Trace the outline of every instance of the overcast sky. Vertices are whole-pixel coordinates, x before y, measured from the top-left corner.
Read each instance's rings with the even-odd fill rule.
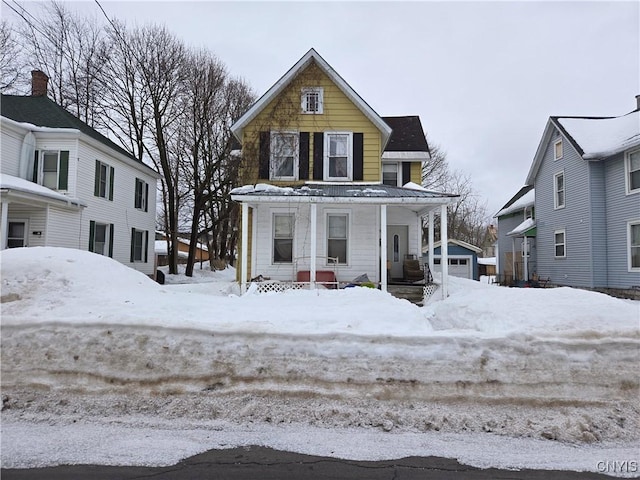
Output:
[[[379,115],[419,115],[430,142],[439,144],[446,153],[451,168],[470,174],[475,189],[487,203],[488,214],[493,215],[523,184],[549,115],[616,116],[636,109],[635,95],[640,94],[640,2],[279,2],[118,2],[102,0],[107,15],[132,23],[164,23],[190,46],[207,47],[226,64],[231,74],[245,79],[260,96],[312,47],[352,86]],[[79,10],[102,15],[94,1],[68,3]],[[36,7],[31,2],[19,2],[27,8]]]

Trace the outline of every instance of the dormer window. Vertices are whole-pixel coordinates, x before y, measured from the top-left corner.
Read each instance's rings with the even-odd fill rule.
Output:
[[[314,87],[312,88],[305,88],[302,90],[301,103],[302,112],[306,114],[323,114],[323,88],[319,87]]]

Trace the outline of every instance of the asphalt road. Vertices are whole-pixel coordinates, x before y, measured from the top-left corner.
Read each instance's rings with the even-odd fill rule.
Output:
[[[435,457],[409,457],[405,459],[373,462],[369,461],[355,461],[305,455],[279,451],[261,447],[248,447],[225,450],[212,450],[184,460],[176,465],[168,467],[124,467],[83,465],[75,466],[65,466],[37,469],[1,469],[1,480],[132,480],[137,479],[172,480],[197,480],[204,479],[227,480],[324,480],[333,479],[392,480],[460,480],[529,480],[602,479],[611,477],[594,473],[535,470],[514,471],[510,470],[483,469],[462,465],[454,460]]]

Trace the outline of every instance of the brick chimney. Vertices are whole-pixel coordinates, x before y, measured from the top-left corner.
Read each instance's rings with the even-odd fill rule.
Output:
[[[45,73],[40,70],[32,70],[32,91],[31,95],[35,97],[36,96],[47,96],[47,89],[49,77]]]

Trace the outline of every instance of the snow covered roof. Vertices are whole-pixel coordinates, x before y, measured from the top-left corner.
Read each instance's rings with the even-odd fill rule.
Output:
[[[512,230],[505,235],[510,236],[518,236],[523,235],[527,233],[532,229],[536,227],[535,219],[528,218]]]
[[[393,204],[440,205],[449,203],[458,197],[458,195],[443,193],[427,190],[414,184],[403,187],[398,187],[379,184],[351,183],[315,183],[309,182],[303,186],[285,187],[261,183],[234,188],[231,192],[232,200],[237,201],[255,201],[314,203],[337,203],[342,199],[348,203]]]
[[[521,188],[518,193],[511,198],[503,207],[500,211],[495,214],[494,217],[501,217],[524,209],[529,206],[533,206],[535,201],[535,191],[532,185],[528,185]]]
[[[486,257],[482,258],[478,258],[477,260],[479,265],[491,265],[496,266],[497,262],[495,257]]]
[[[564,135],[579,155],[586,160],[602,160],[629,149],[640,146],[640,108],[625,115],[616,117],[566,117],[554,116],[549,118],[526,180],[527,185],[533,185],[544,156],[547,146],[551,139],[554,132],[559,131]]]
[[[593,160],[606,158],[633,147],[640,145],[640,111],[636,110],[624,116],[608,118],[562,117],[553,117],[553,119],[576,144],[578,152],[587,160]]]
[[[481,253],[482,249],[478,247],[463,241],[455,239],[448,239],[448,245],[456,245],[467,249],[472,251],[476,253]],[[438,249],[441,245],[441,241],[436,241],[438,242],[434,242],[434,249]],[[428,253],[428,245],[422,248],[423,253]]]
[[[262,97],[258,99],[248,111],[239,119],[231,127],[232,132],[238,140],[242,141],[242,132],[245,126],[251,121],[278,95],[282,92],[297,75],[314,62],[382,133],[382,146],[386,145],[392,133],[392,129],[352,88],[318,53],[315,49],[311,48],[304,56],[271,87]]]
[[[87,206],[78,199],[67,196],[33,182],[17,177],[0,173],[0,190],[3,194],[7,193],[16,196],[33,199],[34,197],[46,203],[60,203],[68,206],[77,208]]]

